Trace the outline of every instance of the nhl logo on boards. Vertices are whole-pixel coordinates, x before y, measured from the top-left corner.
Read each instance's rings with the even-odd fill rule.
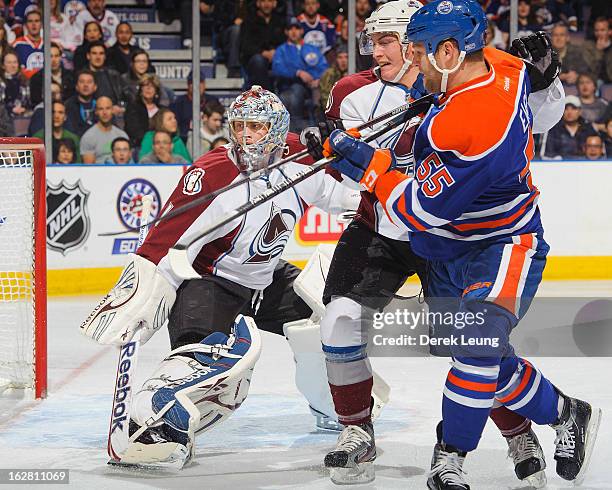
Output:
[[[47,183],[46,195],[47,207],[47,244],[48,248],[64,254],[81,246],[86,240],[90,232],[90,220],[87,209],[87,201],[90,193],[82,187],[80,178],[76,183],[71,185],[62,180],[57,186]]]
[[[450,1],[442,1],[437,7],[437,12],[441,14],[447,14],[451,13],[454,7],[453,3]]]
[[[121,221],[128,229],[137,230],[141,225],[140,220],[142,213],[142,198],[147,195],[151,195],[153,198],[151,205],[150,220],[154,219],[158,216],[161,205],[161,197],[158,191],[154,185],[146,179],[138,178],[130,180],[123,185],[120,190],[117,199],[117,211]]]

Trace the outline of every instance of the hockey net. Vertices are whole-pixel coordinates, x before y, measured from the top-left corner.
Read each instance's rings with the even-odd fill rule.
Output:
[[[44,148],[40,140],[32,138],[0,138],[0,393],[21,389],[29,390],[37,399],[46,396],[46,188]]]

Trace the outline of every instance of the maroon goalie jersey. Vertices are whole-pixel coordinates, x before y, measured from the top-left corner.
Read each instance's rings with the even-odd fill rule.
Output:
[[[332,213],[342,210],[340,204],[347,189],[326,172],[321,171],[198,241],[188,249],[188,256],[195,270],[200,274],[216,275],[253,289],[263,289],[271,283],[274,269],[294,228],[309,206],[314,205]],[[312,163],[312,159],[305,159],[299,162],[291,162],[271,171],[268,176],[239,186],[170,219],[161,221],[152,227],[137,253],[157,265],[162,274],[177,288],[183,281],[174,275],[167,256],[168,250],[184,237],[190,237],[264,191],[271,185],[279,184],[303,170],[305,165]],[[234,162],[232,153],[228,145],[216,149],[199,158],[188,170],[181,179],[162,210],[162,214],[185,205],[198,198],[244,178]],[[289,133],[284,156],[296,153],[304,148],[299,142],[297,136]]]

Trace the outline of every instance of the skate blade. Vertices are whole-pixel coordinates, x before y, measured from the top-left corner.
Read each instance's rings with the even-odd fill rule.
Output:
[[[547,479],[544,469],[531,475],[523,479],[522,482],[526,483],[529,486],[537,489],[545,487],[547,484]]]
[[[318,430],[337,432],[341,432],[344,428],[344,426],[338,422],[328,417],[316,415],[315,418],[315,425]]]
[[[581,485],[584,479],[590,463],[591,456],[596,440],[601,420],[602,412],[600,408],[592,408],[592,412],[587,429],[585,448],[585,454],[584,461],[580,470],[573,482],[575,486]]]
[[[333,483],[339,485],[348,485],[369,483],[375,480],[375,473],[373,461],[360,463],[355,467],[344,468],[336,467],[329,467],[330,473],[330,478]]]
[[[136,442],[130,444],[127,449],[121,460],[111,459],[107,464],[128,468],[154,470],[165,470],[176,471],[181,470],[190,458],[190,453],[182,444],[174,443],[144,444]]]

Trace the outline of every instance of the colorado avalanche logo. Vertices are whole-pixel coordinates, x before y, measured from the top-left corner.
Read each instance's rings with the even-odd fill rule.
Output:
[[[296,216],[292,211],[280,208],[273,203],[271,208],[270,217],[257,233],[252,242],[249,248],[249,253],[250,257],[243,262],[246,264],[257,264],[268,263],[275,257],[281,254],[290,236],[290,233],[296,221]],[[287,225],[286,218],[292,219],[293,223]]]
[[[159,192],[152,183],[144,179],[137,178],[129,181],[122,186],[117,199],[117,212],[122,223],[129,229],[136,230],[140,227],[140,220],[142,212],[142,198],[146,195],[152,195],[153,199],[151,210],[150,219],[154,219],[158,216],[161,205],[161,198]]]

